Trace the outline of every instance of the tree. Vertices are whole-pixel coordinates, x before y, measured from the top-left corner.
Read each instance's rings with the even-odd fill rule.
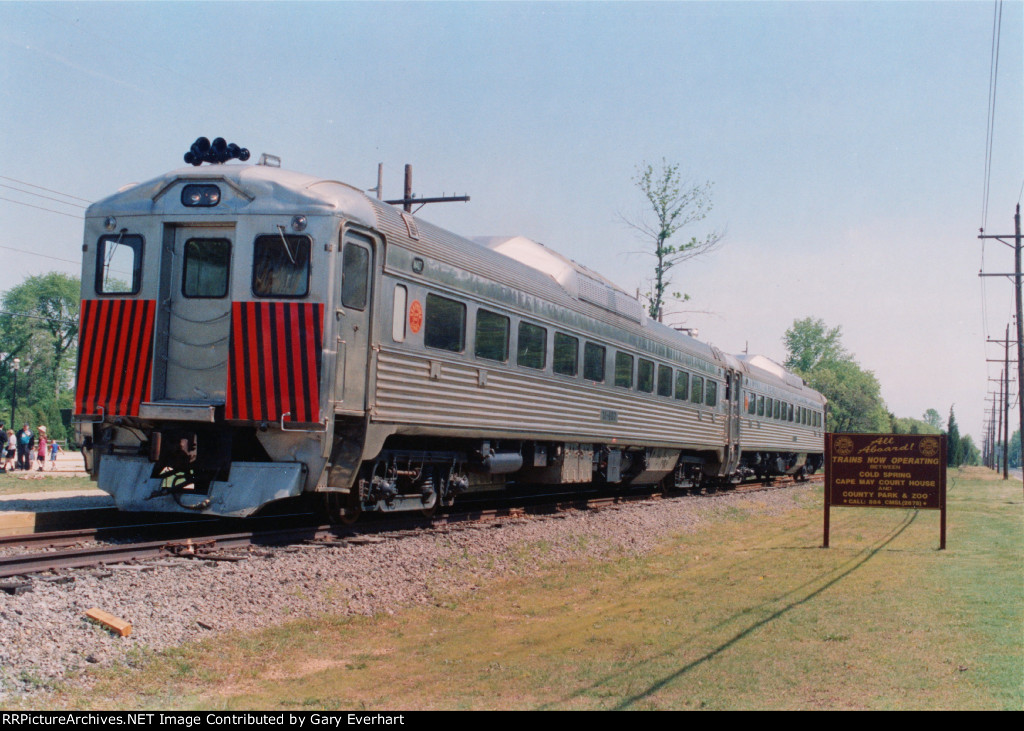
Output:
[[[862,369],[841,344],[841,327],[830,328],[820,319],[806,318],[795,322],[782,338],[787,350],[786,367],[804,378],[808,385],[822,393],[828,401],[827,429],[833,432],[889,432],[893,423],[882,399],[880,385],[873,372]]]
[[[965,434],[960,441],[961,464],[964,465],[976,466],[981,464],[981,455],[980,451],[973,441],[972,437],[968,434]]]
[[[1018,468],[1021,466],[1021,435],[1020,428],[1014,431],[1010,441],[1008,459],[1009,467]]]
[[[951,406],[947,424],[947,465],[951,467],[958,467],[962,463],[961,442],[958,426],[955,419],[954,408]]]
[[[922,416],[922,420],[932,427],[940,431],[942,427],[942,421],[941,416],[938,411],[933,408],[929,408]]]
[[[873,372],[864,370],[852,360],[823,364],[804,377],[809,385],[823,394],[828,400],[828,430],[834,432],[849,432],[882,433],[889,431],[890,424],[884,402],[881,397],[879,383]]]
[[[671,283],[670,271],[679,264],[715,250],[721,242],[722,234],[718,232],[707,233],[703,238],[691,237],[687,242],[677,245],[668,242],[681,229],[690,224],[704,220],[712,208],[711,197],[712,182],[694,186],[682,180],[678,164],[671,164],[663,159],[659,171],[646,161],[640,165],[633,180],[648,202],[654,214],[655,222],[646,217],[639,220],[624,219],[626,223],[640,233],[641,237],[652,244],[654,250],[644,252],[653,255],[656,261],[652,289],[648,296],[650,317],[659,321],[663,319],[665,302],[669,296],[677,300],[685,301],[689,297],[679,292],[667,293]]]
[[[828,328],[823,320],[809,317],[802,320],[796,320],[791,328],[787,330],[783,338],[788,354],[784,366],[797,373],[809,373],[821,365],[852,360],[852,356],[841,345],[841,327]]]
[[[17,419],[30,421],[33,426],[44,423],[48,425],[53,436],[60,438],[62,433],[60,409],[72,407],[73,395],[72,388],[77,344],[80,286],[78,277],[52,272],[48,274],[28,277],[20,284],[3,293],[0,303],[0,391],[5,401],[1,406],[0,417],[9,416],[15,382],[13,365],[16,357],[20,359],[17,381]]]

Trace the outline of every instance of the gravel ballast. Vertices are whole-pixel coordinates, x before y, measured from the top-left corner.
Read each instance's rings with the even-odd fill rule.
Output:
[[[0,594],[0,701],[39,692],[88,666],[120,662],[143,649],[159,650],[231,630],[254,630],[305,616],[390,614],[408,605],[433,603],[439,595],[459,594],[498,576],[523,575],[568,561],[650,551],[672,534],[692,531],[730,507],[766,514],[789,510],[812,489],[806,485],[786,489],[637,502],[597,511],[576,511],[552,517],[527,517],[458,527],[386,535],[378,542],[260,549],[241,562],[184,559],[159,559],[139,565],[63,571],[61,577],[74,577],[74,582],[54,583],[34,578],[31,590],[19,595]],[[121,638],[86,619],[85,612],[93,606],[131,623],[131,635]],[[529,548],[544,545],[535,556]]]

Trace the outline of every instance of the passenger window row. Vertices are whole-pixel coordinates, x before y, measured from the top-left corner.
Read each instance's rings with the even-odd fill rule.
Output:
[[[718,405],[718,382],[616,349],[614,353],[612,383],[617,387],[713,407]],[[466,353],[467,306],[463,302],[429,292],[426,296],[423,327],[425,347],[457,353]],[[475,358],[502,363],[509,363],[512,318],[479,306],[476,310],[472,349]],[[516,366],[545,371],[548,366],[548,329],[523,319],[517,325],[515,362]],[[554,374],[576,378],[579,374],[580,338],[555,330],[552,341],[551,369]],[[582,379],[596,383],[606,383],[607,347],[598,343],[583,341]],[[397,330],[399,318],[404,319],[406,292],[404,285],[397,285],[393,315]]]
[[[805,407],[796,406],[782,401],[747,391],[744,396],[745,402],[745,408],[748,415],[769,418],[776,420],[792,422],[806,426],[821,427],[821,413]]]

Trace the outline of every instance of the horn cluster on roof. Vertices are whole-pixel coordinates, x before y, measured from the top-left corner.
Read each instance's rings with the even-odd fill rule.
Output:
[[[214,139],[212,143],[205,137],[199,137],[191,146],[190,150],[184,154],[184,162],[199,167],[203,162],[222,164],[232,159],[237,159],[243,161],[249,160],[250,154],[248,149],[239,147],[236,143],[227,143],[224,138],[219,137]]]

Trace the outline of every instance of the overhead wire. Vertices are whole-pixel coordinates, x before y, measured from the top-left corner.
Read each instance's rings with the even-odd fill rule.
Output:
[[[64,197],[80,201],[86,203],[93,203],[88,199],[64,193],[31,183],[6,176],[0,175],[0,179],[7,180],[18,184],[35,188]]]
[[[86,209],[87,206],[62,200],[52,196],[48,196],[1,183],[0,182],[0,187],[15,191],[23,194],[37,197],[56,202],[65,205],[82,209]]]
[[[48,317],[26,313],[10,312],[11,311],[0,310],[0,316],[7,316],[22,317],[31,319],[35,319],[69,325],[78,325],[78,321],[65,319]]]
[[[990,65],[989,95],[987,112],[988,116],[986,132],[985,167],[984,173],[981,227],[983,231],[987,224],[987,218],[990,188],[996,105],[998,76],[998,68],[1001,28],[1002,0],[996,0],[994,7]]]
[[[8,246],[0,245],[0,249],[8,250],[30,255],[43,257],[53,261],[59,261],[76,265],[77,266],[81,266],[81,260],[69,260],[53,256],[48,253],[42,253]]]
[[[83,216],[55,210],[41,206],[38,206],[13,199],[0,196],[0,200],[6,201],[32,208],[82,220]]]

